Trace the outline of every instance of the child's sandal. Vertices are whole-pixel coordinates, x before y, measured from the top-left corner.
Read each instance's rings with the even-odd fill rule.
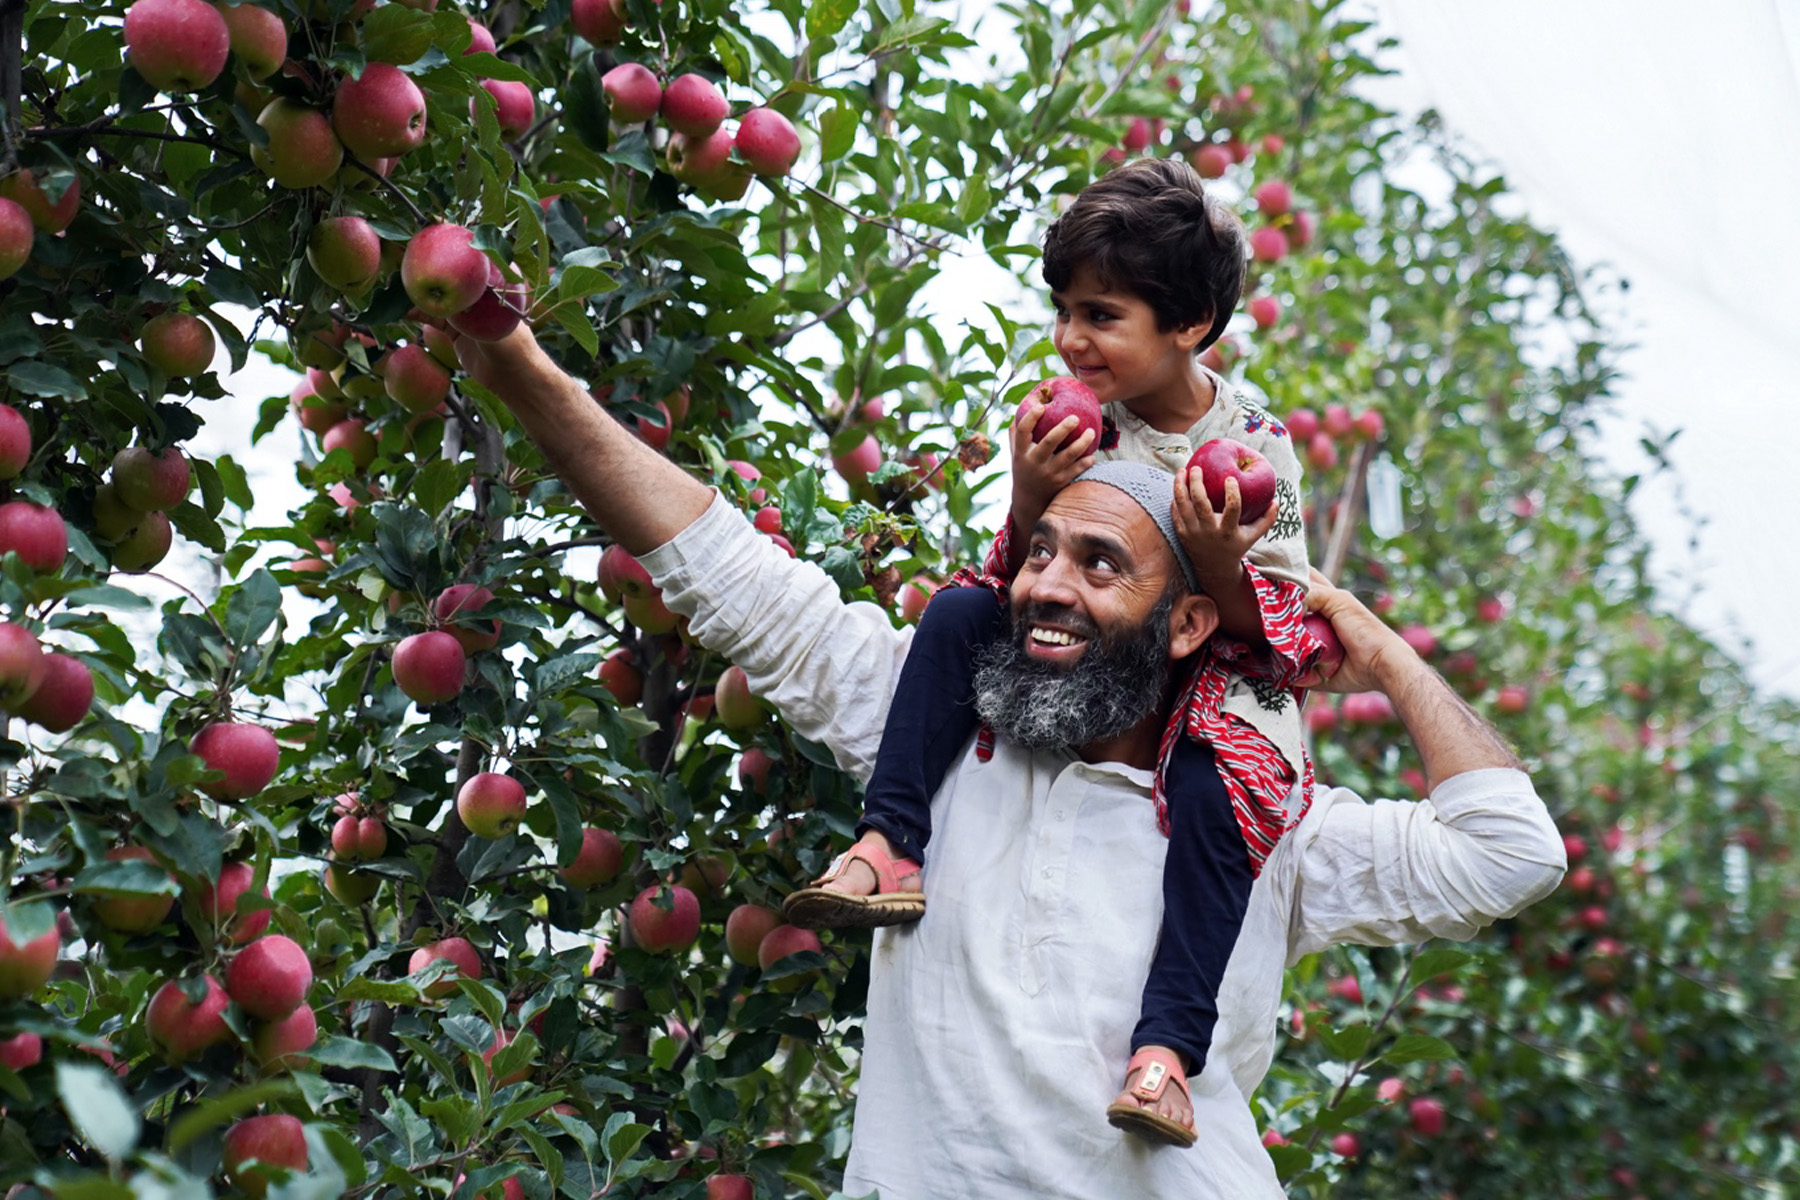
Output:
[[[789,923],[804,929],[838,929],[886,926],[918,920],[925,912],[925,898],[923,892],[899,890],[899,879],[920,871],[920,865],[907,858],[892,858],[876,846],[859,842],[837,858],[828,872],[809,887],[789,895],[783,906],[783,916]],[[876,892],[868,895],[854,895],[828,889],[822,886],[839,879],[852,860],[864,861],[877,876]]]
[[[1133,1054],[1126,1073],[1143,1068],[1137,1082],[1129,1091],[1129,1095],[1146,1103],[1155,1103],[1171,1081],[1192,1099],[1178,1055],[1158,1047],[1146,1047]],[[1151,1139],[1185,1148],[1193,1146],[1198,1138],[1193,1128],[1134,1103],[1116,1102],[1107,1108],[1108,1121],[1113,1126]]]

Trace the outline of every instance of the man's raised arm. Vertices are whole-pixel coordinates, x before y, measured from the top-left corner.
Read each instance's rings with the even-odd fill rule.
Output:
[[[711,502],[713,491],[632,435],[542,351],[527,325],[522,323],[505,339],[487,344],[464,336],[456,341],[463,366],[474,379],[490,389],[508,406],[550,465],[603,529],[631,554],[640,555],[666,543],[699,518]]]
[[[1406,643],[1357,600],[1315,573],[1307,605],[1330,620],[1345,649],[1345,661],[1328,683],[1333,691],[1379,690],[1389,697],[1423,761],[1430,795],[1421,801],[1365,800],[1339,788],[1315,790],[1313,809],[1293,835],[1298,862],[1289,945],[1290,962],[1335,943],[1394,944],[1439,937],[1465,939],[1495,920],[1511,916],[1555,889],[1566,868],[1566,853],[1555,825],[1512,749]]]

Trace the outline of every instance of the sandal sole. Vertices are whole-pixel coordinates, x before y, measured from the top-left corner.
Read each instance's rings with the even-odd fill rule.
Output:
[[[1184,1148],[1192,1147],[1197,1142],[1197,1134],[1171,1119],[1137,1106],[1115,1103],[1107,1108],[1108,1121],[1113,1127],[1142,1136],[1148,1139]]]
[[[783,904],[783,916],[788,923],[804,929],[849,929],[882,927],[916,921],[925,914],[924,894],[903,892],[871,896],[850,895],[817,887],[794,892]]]

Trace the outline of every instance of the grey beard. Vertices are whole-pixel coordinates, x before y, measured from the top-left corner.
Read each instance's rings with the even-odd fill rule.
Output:
[[[1092,623],[1073,618],[1064,607],[1035,606],[1015,618],[1008,636],[989,645],[977,656],[974,683],[975,711],[997,734],[1029,750],[1074,749],[1123,734],[1161,707],[1171,673],[1169,624],[1174,598],[1166,595],[1143,626],[1119,638],[1095,638]],[[1088,626],[1083,632],[1092,638],[1086,651],[1073,667],[1063,668],[1026,656],[1025,636],[1031,621],[1051,619],[1063,625]]]

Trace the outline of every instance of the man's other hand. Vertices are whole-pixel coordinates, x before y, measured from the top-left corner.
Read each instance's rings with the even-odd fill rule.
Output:
[[[1334,585],[1317,568],[1312,568],[1306,607],[1329,620],[1345,650],[1345,661],[1329,679],[1317,685],[1320,690],[1336,692],[1390,691],[1402,671],[1423,665],[1414,650],[1351,593]]]

